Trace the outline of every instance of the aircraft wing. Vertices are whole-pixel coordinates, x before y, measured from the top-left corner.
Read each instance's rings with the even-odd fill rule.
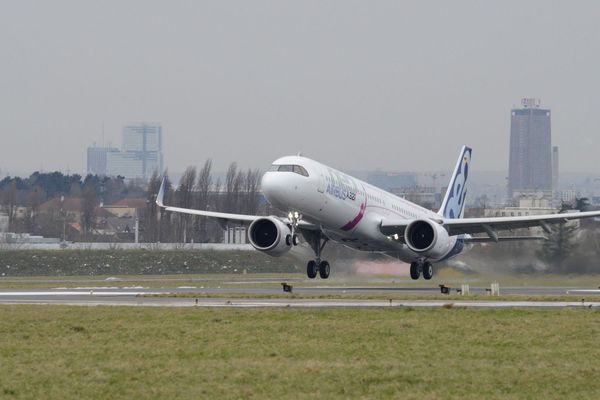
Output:
[[[164,184],[165,180],[163,178],[156,200],[156,204],[167,211],[175,212],[220,219],[224,221],[230,221],[242,224],[248,224],[259,218],[265,218],[265,216],[240,214],[228,213],[204,210],[192,209],[164,205]],[[306,221],[299,220],[298,226],[300,229],[313,230],[317,230],[320,228]],[[284,223],[288,224],[292,223],[286,218],[280,218]]]
[[[496,230],[511,230],[523,228],[538,227],[542,227],[547,233],[551,232],[550,225],[555,224],[565,223],[572,220],[596,217],[600,216],[600,211],[592,211],[590,212],[562,213],[557,214],[535,215],[515,217],[470,218],[454,219],[444,219],[442,224],[448,231],[450,235],[485,233],[491,238],[497,238]]]
[[[581,219],[595,217],[600,217],[600,211],[593,211],[589,212],[563,213],[555,214],[537,215],[514,217],[469,218],[452,219],[442,218],[431,218],[445,228],[451,236],[466,234],[486,233],[492,241],[509,240],[506,238],[498,237],[497,231],[536,227],[542,227],[547,233],[551,232],[550,225],[555,224],[565,223],[571,220]],[[403,220],[383,219],[380,225],[380,231],[384,234],[389,236],[397,234],[401,239],[404,235],[404,232],[407,226],[412,220]],[[521,239],[511,239],[514,240],[525,240],[521,236]],[[473,242],[480,241],[484,240],[473,240]]]
[[[401,238],[403,238],[406,227],[414,220],[398,219],[385,219],[381,221],[380,230],[383,234],[388,236],[397,235]]]

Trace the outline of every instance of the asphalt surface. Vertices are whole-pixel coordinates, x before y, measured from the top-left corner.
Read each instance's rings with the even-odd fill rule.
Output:
[[[88,306],[107,305],[133,306],[204,307],[386,307],[393,306],[416,307],[440,307],[445,306],[501,308],[512,307],[533,307],[554,308],[575,307],[596,308],[600,307],[600,302],[585,302],[584,295],[600,295],[600,290],[585,288],[559,287],[514,287],[500,288],[501,294],[536,295],[557,295],[574,294],[582,296],[582,300],[574,302],[518,301],[495,301],[491,296],[489,301],[449,300],[377,300],[299,299],[291,297],[280,288],[271,287],[231,288],[226,287],[208,288],[187,286],[161,289],[137,287],[109,288],[100,288],[96,287],[68,289],[64,288],[48,289],[0,289],[0,304],[55,304]],[[360,287],[332,286],[304,287],[298,285],[293,287],[293,293],[303,295],[370,294],[431,294],[440,292],[439,287]],[[280,297],[271,299],[249,298],[240,299],[210,298],[211,294],[222,296],[242,293],[248,295],[276,295]],[[470,287],[470,294],[486,294],[486,288],[479,287]],[[176,295],[181,293],[198,294],[199,298],[187,297],[167,297],[168,294]],[[159,294],[165,297],[154,297]]]

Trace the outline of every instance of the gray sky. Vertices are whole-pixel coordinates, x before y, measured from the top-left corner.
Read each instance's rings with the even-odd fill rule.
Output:
[[[129,122],[154,121],[162,123],[165,161],[172,172],[212,157],[216,168],[223,170],[230,161],[237,160],[241,166],[266,168],[278,156],[302,151],[305,155],[343,169],[451,170],[462,143],[473,147],[474,170],[507,170],[510,110],[523,97],[539,97],[552,111],[553,143],[560,146],[562,171],[598,171],[600,103],[600,3],[593,1],[260,1],[0,1],[0,169],[5,172],[61,169],[84,172],[86,146],[101,142],[103,122],[106,141],[120,146],[121,127]]]

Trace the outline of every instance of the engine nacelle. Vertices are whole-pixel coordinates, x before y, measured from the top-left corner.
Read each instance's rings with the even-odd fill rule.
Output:
[[[446,255],[452,248],[454,242],[443,227],[435,222],[430,220],[415,220],[406,227],[404,236],[407,246],[413,251],[421,254],[425,257],[434,259],[438,259]]]
[[[291,249],[291,241],[286,242],[286,237],[291,234],[291,228],[287,225],[278,219],[273,217],[264,217],[253,221],[249,227],[248,234],[249,240],[252,246],[256,249],[272,256],[280,256],[287,252]]]

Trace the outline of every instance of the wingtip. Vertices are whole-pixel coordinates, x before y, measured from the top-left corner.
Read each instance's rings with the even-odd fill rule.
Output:
[[[159,191],[156,198],[156,204],[160,207],[164,207],[163,199],[164,199],[164,189],[166,177],[163,177]]]

